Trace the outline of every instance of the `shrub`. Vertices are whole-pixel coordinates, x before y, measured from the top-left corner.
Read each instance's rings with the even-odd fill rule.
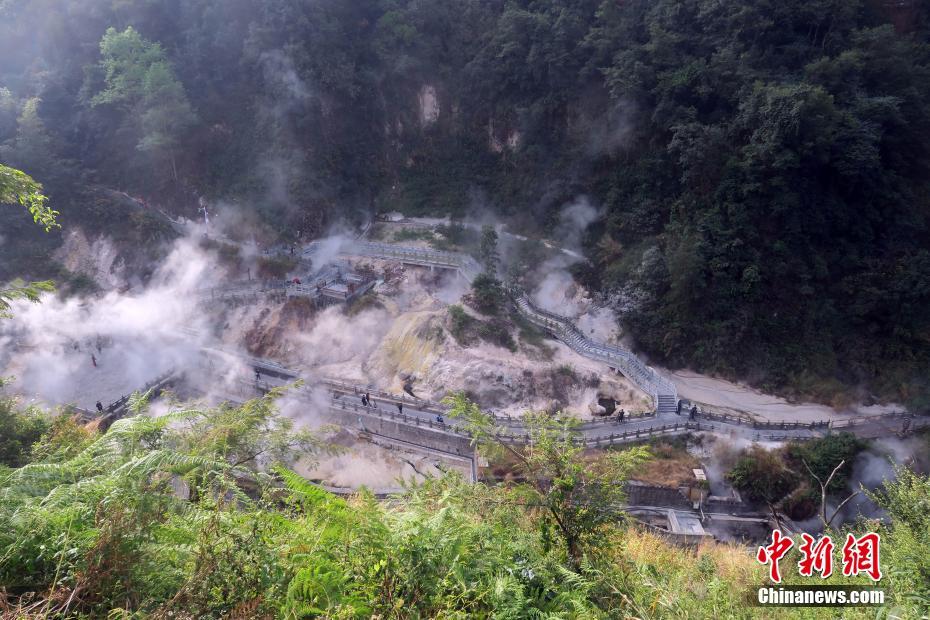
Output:
[[[258,276],[264,278],[282,279],[297,266],[297,261],[289,257],[261,257],[258,259],[257,270]]]
[[[450,322],[449,331],[458,343],[463,346],[468,346],[472,341],[472,326],[477,321],[467,314],[462,306],[456,304],[449,307],[449,312]]]
[[[506,323],[498,320],[483,322],[478,322],[478,334],[481,339],[492,344],[505,348],[513,352],[517,350],[516,344]]]
[[[778,452],[767,450],[754,444],[741,456],[732,470],[726,476],[742,494],[752,501],[774,504],[781,500],[796,487],[800,479],[798,473],[788,468]]]
[[[506,296],[500,281],[485,272],[475,278],[472,285],[472,294],[471,296],[475,309],[486,315],[498,315],[503,306]]]
[[[33,408],[20,409],[14,399],[0,394],[0,464],[15,467],[23,466],[28,461],[32,445],[37,442],[48,430],[51,424],[50,417],[37,409]]]

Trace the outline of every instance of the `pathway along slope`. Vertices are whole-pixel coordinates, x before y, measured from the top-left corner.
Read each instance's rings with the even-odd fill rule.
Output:
[[[586,447],[603,447],[630,443],[661,435],[674,435],[692,432],[707,432],[749,440],[779,442],[795,440],[802,441],[824,436],[840,426],[825,422],[803,423],[762,423],[740,418],[728,418],[702,413],[694,419],[673,413],[629,417],[621,424],[615,419],[579,423],[577,442]],[[389,421],[410,430],[410,443],[417,443],[421,429],[451,435],[469,437],[460,421],[444,418],[448,408],[440,404],[330,379],[324,379],[317,383],[328,391],[327,406],[331,412],[339,414],[349,413],[369,419]],[[243,359],[247,365],[260,373],[261,378],[253,380],[242,377],[239,384],[257,394],[265,393],[272,388],[287,385],[299,378],[298,373],[271,361],[251,357]],[[893,436],[900,433],[904,420],[910,430],[930,425],[930,418],[894,415],[868,419],[856,425],[842,424],[842,429],[863,437]],[[511,444],[525,444],[530,439],[521,419],[493,415],[499,439]],[[298,399],[317,405],[321,402],[310,386],[302,386],[293,390]],[[204,354],[241,357],[232,352],[218,349],[204,349]],[[361,406],[360,395],[370,394],[372,406]]]
[[[867,438],[890,436],[930,425],[930,418],[896,414],[871,417],[854,423],[766,423],[701,413],[694,418],[673,413],[633,416],[620,423],[615,419],[591,421],[579,423],[577,442],[586,447],[604,447],[640,441],[654,436],[683,434],[690,432],[706,432],[749,440],[778,442],[810,439],[823,436],[839,428]],[[443,418],[448,409],[443,405],[335,380],[324,379],[316,384],[327,390],[326,408],[342,420],[349,414],[367,432],[385,434],[383,423],[389,423],[393,429],[387,436],[429,449],[442,451],[460,458],[468,458],[470,437],[460,421]],[[206,367],[228,368],[226,362],[214,367],[210,359],[237,358],[257,375],[254,380],[243,374],[238,382],[246,394],[261,395],[273,388],[293,384],[300,376],[299,372],[272,361],[246,356],[220,348],[202,348],[202,364]],[[511,444],[526,444],[530,439],[522,420],[493,415],[499,439]],[[73,410],[87,420],[102,418],[108,423],[126,414],[128,397],[123,397],[100,412]],[[318,407],[322,401],[310,386],[293,387],[291,393],[309,406]],[[141,388],[141,392],[162,387],[178,375],[169,371]],[[360,405],[360,394],[370,393],[372,406]],[[377,429],[362,419],[380,421]]]
[[[654,399],[656,414],[630,419],[621,426],[614,422],[588,422],[580,428],[581,442],[590,446],[603,446],[630,442],[654,435],[702,431],[734,435],[755,441],[773,441],[802,440],[820,436],[839,426],[860,435],[873,437],[896,435],[901,428],[912,429],[930,424],[930,419],[898,414],[878,416],[851,424],[822,421],[807,424],[790,422],[762,423],[742,418],[717,415],[702,410],[694,419],[679,415],[677,393],[673,384],[630,352],[621,348],[593,341],[584,336],[570,319],[538,308],[520,291],[513,292],[517,309],[532,322],[545,329],[581,355],[606,364],[618,370]],[[482,271],[476,260],[465,254],[355,240],[340,248],[337,253],[346,256],[362,256],[414,265],[455,271],[470,281]],[[353,402],[334,399],[329,408],[342,410],[348,407],[364,416],[387,417],[412,427],[437,426],[451,433],[464,433],[456,425],[437,422],[434,417],[444,410],[441,406],[379,392],[379,397],[386,402],[404,404],[404,414],[399,415],[374,408],[360,408]],[[283,380],[281,384],[298,378],[298,373],[273,362],[249,358],[254,369]],[[507,440],[516,443],[526,441],[527,437],[521,421],[508,418],[495,418]],[[353,386],[326,380],[325,385],[335,394],[359,393],[370,390],[370,386]],[[251,293],[278,292],[289,285],[271,286],[254,283]],[[248,294],[249,284],[240,283],[227,292],[237,295]],[[321,246],[313,241],[302,253],[311,259]],[[265,381],[255,382],[255,390],[262,391],[271,386]],[[223,297],[222,290],[216,292],[217,297]]]
[[[547,331],[579,354],[592,360],[604,363],[620,372],[643,391],[652,396],[655,409],[660,415],[675,414],[677,409],[677,391],[673,384],[629,351],[615,346],[597,342],[588,338],[578,329],[570,318],[545,311],[535,306],[522,291],[515,289],[512,293],[518,311],[531,322]],[[389,244],[358,241],[339,249],[341,254],[359,256],[398,261],[407,264],[454,270],[471,282],[481,271],[481,266],[470,256],[459,253],[400,246]],[[305,252],[305,256],[312,256],[315,250],[312,243]]]

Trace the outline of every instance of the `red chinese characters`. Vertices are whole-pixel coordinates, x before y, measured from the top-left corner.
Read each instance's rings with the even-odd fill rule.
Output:
[[[824,536],[814,544],[815,539],[807,533],[802,533],[804,543],[798,547],[803,557],[798,563],[800,576],[812,576],[815,570],[825,579],[833,573],[833,556],[834,544],[829,536]]]
[[[775,583],[780,583],[782,579],[778,562],[788,551],[794,544],[791,538],[783,536],[780,530],[773,530],[772,535],[772,544],[763,547],[759,547],[757,554],[757,560],[763,564],[770,564],[770,578]]]
[[[874,581],[878,581],[882,578],[879,562],[879,556],[880,536],[875,533],[868,533],[858,538],[852,534],[848,534],[842,551],[843,555],[843,576],[853,576],[865,573]]]
[[[863,574],[867,575],[876,582],[882,578],[879,562],[880,536],[875,533],[867,533],[858,538],[852,534],[848,534],[842,549],[842,574],[848,577]],[[801,557],[797,563],[800,575],[809,577],[814,575],[815,570],[823,579],[833,574],[833,555],[835,546],[830,536],[823,536],[818,540],[806,533],[801,534],[802,542],[798,547]],[[760,563],[770,565],[770,579],[775,583],[781,583],[782,579],[779,562],[794,545],[794,541],[779,530],[772,530],[772,543],[758,548],[757,559]]]

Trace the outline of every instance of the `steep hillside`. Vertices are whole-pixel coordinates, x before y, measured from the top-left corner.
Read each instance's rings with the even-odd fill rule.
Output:
[[[10,0],[0,5],[0,159],[42,180],[64,217],[98,231],[128,217],[125,211],[95,208],[92,188],[104,186],[142,197],[147,203],[195,218],[202,203],[247,219],[262,236],[306,239],[339,220],[363,221],[377,210],[498,217],[527,232],[553,232],[560,207],[583,193],[604,212],[583,241],[593,266],[577,270],[588,286],[610,293],[637,344],[664,363],[748,379],[765,388],[825,400],[858,391],[857,398],[902,399],[919,408],[928,402],[930,304],[927,201],[930,68],[927,4],[837,0],[721,3],[708,0],[471,2],[466,0],[414,2],[258,0],[130,0]],[[137,221],[143,239],[155,233]]]

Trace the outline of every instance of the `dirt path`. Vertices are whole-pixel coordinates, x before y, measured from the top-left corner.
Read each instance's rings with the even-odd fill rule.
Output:
[[[871,416],[894,411],[903,411],[903,407],[895,404],[866,406],[855,405],[841,411],[827,406],[813,403],[791,403],[782,398],[764,393],[747,385],[715,378],[688,370],[668,371],[663,369],[662,373],[671,379],[678,389],[679,397],[719,407],[730,408],[751,413],[763,419],[774,421],[787,421],[810,422],[860,416]]]

